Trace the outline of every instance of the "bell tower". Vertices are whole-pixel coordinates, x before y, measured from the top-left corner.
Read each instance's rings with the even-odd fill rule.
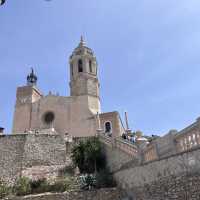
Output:
[[[97,63],[96,58],[92,50],[86,46],[86,44],[81,36],[81,40],[77,48],[75,48],[75,49],[70,57],[69,61],[70,67],[70,95],[73,96],[89,95],[94,97],[99,98],[99,83],[97,75]]]
[[[93,115],[100,111],[100,100],[99,89],[100,85],[99,83],[97,74],[98,74],[96,57],[91,49],[87,47],[85,42],[84,41],[82,36],[79,44],[77,48],[75,48],[71,55],[69,59],[70,69],[70,94],[72,97],[74,96],[87,99],[88,108],[92,111]]]

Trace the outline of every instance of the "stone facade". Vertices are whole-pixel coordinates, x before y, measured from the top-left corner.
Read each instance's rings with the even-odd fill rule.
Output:
[[[17,87],[16,101],[13,124],[13,133],[16,134],[34,130],[41,132],[42,129],[48,129],[53,127],[56,131],[58,133],[62,135],[68,134],[74,137],[81,137],[94,136],[97,132],[97,118],[96,120],[97,113],[101,113],[100,96],[100,85],[98,79],[98,73],[96,57],[91,49],[87,47],[82,38],[78,46],[72,53],[69,59],[70,69],[70,96],[68,97],[56,95],[50,93],[46,96],[41,93],[36,85],[37,81],[37,77],[32,69],[31,73],[27,78],[27,86]],[[124,132],[119,116],[115,111],[110,113],[105,113],[101,114],[102,126],[104,126],[104,122],[108,120],[113,123],[112,128],[113,132],[118,136]],[[104,127],[102,127],[103,131]]]
[[[75,137],[79,136],[83,136],[94,135],[96,132],[96,122],[95,115],[89,110],[88,105],[90,100],[88,96],[80,96],[64,97],[52,95],[47,95],[49,96],[39,98],[40,100],[28,105],[24,105],[16,107],[14,125],[15,126],[13,131],[17,133],[23,130],[38,130],[50,128],[51,126],[54,127],[57,132],[63,135],[67,133]],[[44,118],[49,111],[55,114],[55,118],[52,124],[45,123]],[[21,118],[19,117],[20,113],[23,113]],[[23,117],[27,118],[23,121]],[[29,119],[31,119],[31,125],[29,120]]]

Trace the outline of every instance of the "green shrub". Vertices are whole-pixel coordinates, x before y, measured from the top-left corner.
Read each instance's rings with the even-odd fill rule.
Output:
[[[50,191],[53,192],[62,192],[66,191],[66,185],[64,181],[56,181],[54,184],[50,185]]]
[[[38,194],[48,192],[62,192],[67,191],[73,189],[77,186],[77,183],[75,182],[75,178],[74,178],[70,176],[66,177],[63,177],[55,180],[55,182],[51,183],[47,183],[49,182],[45,179],[41,179],[34,181],[32,181],[25,177],[19,178],[16,182],[13,188],[13,192],[18,196],[24,196],[30,194]],[[8,191],[9,188],[5,187],[1,181],[0,183],[0,199],[1,199],[7,195]]]
[[[10,194],[10,189],[4,182],[0,180],[0,199],[4,198],[5,197]]]
[[[64,179],[66,190],[71,190],[75,188],[76,188],[77,184],[76,179],[73,177],[65,177]]]
[[[74,179],[73,179],[70,177],[66,177],[64,178],[60,178],[54,181],[56,182],[49,184],[46,179],[36,180],[38,181],[32,181],[31,184],[31,192],[32,194],[36,194],[48,192],[63,192],[72,189],[74,184]]]
[[[50,187],[46,179],[41,179],[33,181],[30,182],[31,188],[31,193],[34,194],[49,192],[50,188]]]
[[[102,152],[102,147],[100,142],[98,138],[91,138],[87,140],[79,142],[79,144],[74,146],[72,150],[72,154],[71,157],[74,164],[74,165],[78,167],[81,173],[91,174],[101,170],[101,169],[105,168],[105,157],[103,153]]]
[[[75,183],[74,178],[70,177],[67,177],[58,179],[53,183],[52,184],[48,183],[46,179],[40,179],[35,181],[31,181],[27,178],[23,177],[19,179],[18,179],[14,187],[14,192],[17,196],[21,196],[31,194],[38,194],[48,192],[63,192],[72,189]]]
[[[50,191],[53,192],[62,192],[73,189],[73,187],[75,183],[74,179],[70,177],[66,177],[64,178],[58,179],[51,185],[50,186]]]
[[[16,182],[14,186],[14,193],[19,196],[27,195],[31,193],[31,187],[30,180],[28,178],[24,177],[20,177]]]

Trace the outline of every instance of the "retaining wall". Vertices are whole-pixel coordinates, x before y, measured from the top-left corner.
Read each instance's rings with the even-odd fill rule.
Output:
[[[134,166],[132,165],[128,166],[124,169],[117,171],[114,176],[120,188],[126,191],[132,199],[137,200],[175,200],[200,200],[199,184],[200,186],[200,174],[199,176],[200,168],[200,148],[197,148],[190,151],[182,153],[155,161],[150,162],[139,166]],[[186,194],[186,187],[187,189],[187,197]]]
[[[27,168],[38,166],[46,166],[61,165],[65,165],[66,161],[66,145],[63,139],[58,135],[47,135],[25,134],[17,135],[12,135],[0,136],[0,178],[8,183],[13,183],[18,176]]]

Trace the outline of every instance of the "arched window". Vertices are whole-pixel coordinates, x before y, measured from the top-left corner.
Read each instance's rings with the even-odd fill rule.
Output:
[[[81,59],[79,59],[78,62],[78,72],[83,72],[83,64]]]
[[[109,133],[108,134],[112,132],[112,126],[111,122],[105,122],[105,133]]]
[[[89,64],[89,68],[91,74],[92,72],[92,61],[90,59]]]

